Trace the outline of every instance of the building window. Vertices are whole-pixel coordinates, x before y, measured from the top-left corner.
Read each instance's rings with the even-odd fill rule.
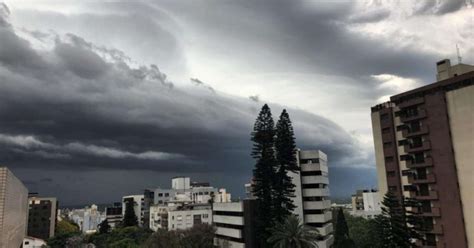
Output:
[[[384,113],[380,115],[380,119],[383,120],[389,119],[387,118],[389,117],[388,113]]]
[[[163,193],[159,193],[158,196],[158,197],[162,197],[163,195]]]
[[[387,171],[387,177],[394,177],[395,175],[395,171]]]
[[[386,134],[384,133],[390,133],[390,127],[387,127],[382,129],[382,133]]]
[[[392,156],[388,156],[386,157],[385,158],[385,162],[393,162],[394,161],[394,157]]]
[[[165,193],[165,197],[169,197],[169,193]]]
[[[388,148],[392,147],[392,142],[384,142],[383,145],[384,148]]]
[[[388,187],[389,191],[394,192],[398,191],[397,190],[397,186],[390,186]]]

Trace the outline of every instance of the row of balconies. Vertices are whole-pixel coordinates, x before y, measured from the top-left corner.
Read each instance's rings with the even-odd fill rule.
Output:
[[[329,189],[327,188],[306,188],[308,189],[303,189],[302,192],[303,197],[307,197],[322,196],[329,196],[330,194]]]
[[[310,210],[325,209],[329,209],[331,206],[331,201],[329,200],[324,200],[322,201],[304,201],[303,204],[303,208],[306,209]]]

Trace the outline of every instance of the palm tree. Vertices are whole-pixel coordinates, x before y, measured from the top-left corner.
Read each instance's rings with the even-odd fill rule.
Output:
[[[318,230],[309,226],[304,225],[299,219],[296,215],[290,215],[281,223],[277,223],[274,227],[270,228],[271,235],[268,239],[267,242],[273,245],[274,248],[318,248],[317,241],[316,241],[319,236]]]

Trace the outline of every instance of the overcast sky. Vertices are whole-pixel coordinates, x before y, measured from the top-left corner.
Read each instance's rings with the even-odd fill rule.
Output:
[[[170,187],[170,177],[189,174],[194,181],[210,181],[214,186],[225,187],[237,196],[242,195],[244,183],[250,179],[253,163],[250,157],[250,133],[259,108],[268,102],[276,119],[283,108],[287,108],[294,123],[298,146],[304,149],[321,149],[329,155],[331,193],[336,197],[347,196],[357,188],[376,187],[373,148],[370,119],[370,107],[385,100],[389,96],[435,81],[435,62],[448,57],[456,64],[456,43],[465,63],[474,63],[474,11],[471,0],[383,1],[306,1],[295,0],[209,1],[185,1],[167,0],[99,3],[89,1],[8,1],[0,7],[0,164],[8,166],[23,180],[30,190],[49,196],[57,196],[64,205],[120,201],[121,195],[137,193],[148,187]]]

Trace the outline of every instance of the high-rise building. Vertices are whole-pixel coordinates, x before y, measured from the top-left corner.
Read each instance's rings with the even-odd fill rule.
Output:
[[[118,202],[117,202],[112,205],[113,206],[106,207],[105,211],[106,215],[106,219],[109,225],[113,228],[114,228],[121,222],[123,217],[122,212],[122,203]]]
[[[28,223],[28,236],[29,236],[46,240],[47,239],[54,236],[55,229],[57,221],[58,205],[57,199],[53,197],[44,197],[30,196],[28,199],[29,204]]]
[[[297,173],[289,173],[295,187],[295,197],[292,199],[295,206],[294,214],[300,217],[306,225],[312,226],[318,229],[320,236],[318,243],[318,248],[324,248],[331,247],[334,241],[331,206],[329,186],[327,159],[327,155],[318,150],[297,150],[297,162],[300,169]]]
[[[256,229],[256,223],[255,222],[257,214],[257,203],[256,199],[247,199],[237,202],[213,203],[213,223],[216,229],[214,244],[218,247],[247,248],[257,248]]]
[[[372,121],[379,189],[382,197],[388,190],[400,198],[405,197],[413,198],[421,202],[422,207],[416,209],[423,217],[423,225],[426,230],[424,240],[418,244],[428,247],[466,247],[474,245],[474,213],[470,210],[474,209],[474,198],[471,193],[474,188],[474,142],[474,66],[462,64],[451,66],[449,59],[437,62],[438,82],[390,97],[391,101],[372,107]]]
[[[6,167],[0,167],[0,247],[21,247],[23,240],[26,235],[28,212],[28,190],[18,178]]]

